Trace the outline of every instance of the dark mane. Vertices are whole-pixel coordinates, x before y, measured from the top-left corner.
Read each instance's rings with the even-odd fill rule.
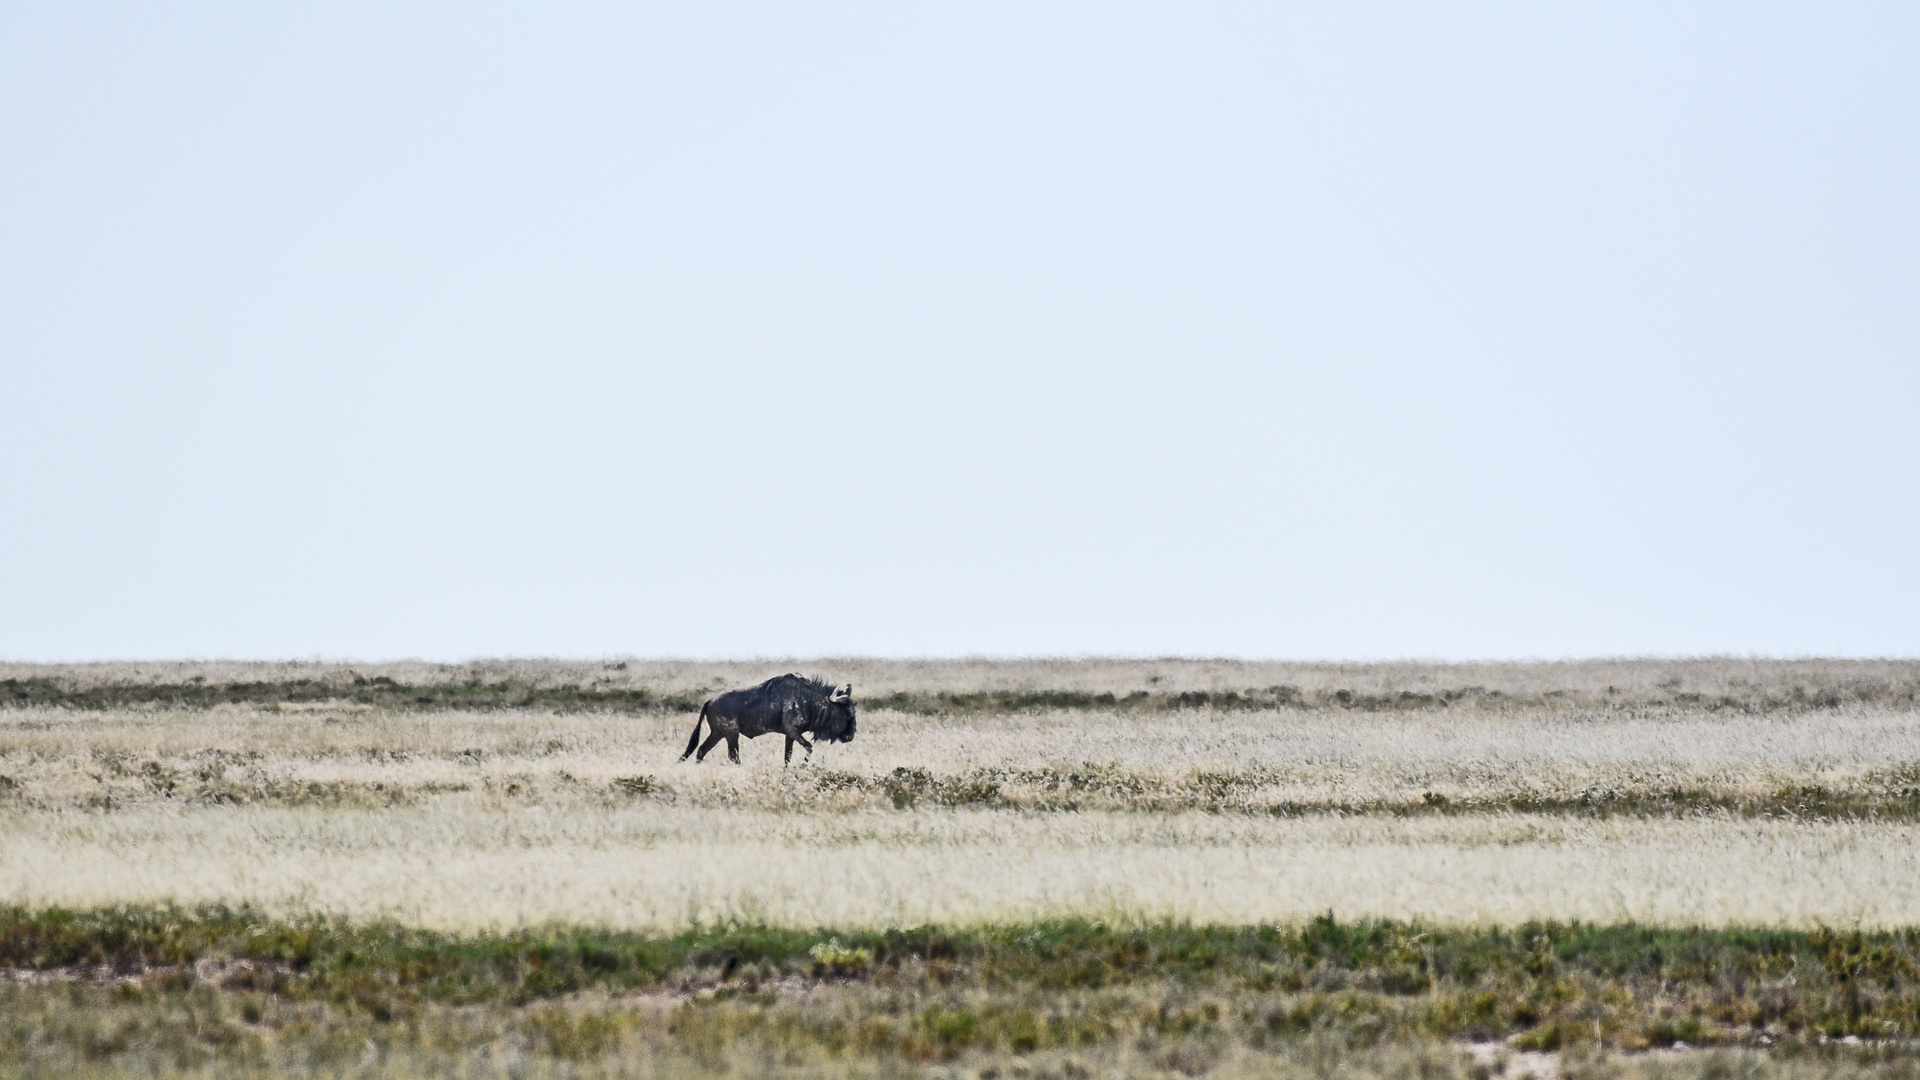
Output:
[[[794,680],[813,690],[819,691],[830,695],[836,688],[835,684],[831,684],[820,678],[803,676],[792,672],[780,678]]]

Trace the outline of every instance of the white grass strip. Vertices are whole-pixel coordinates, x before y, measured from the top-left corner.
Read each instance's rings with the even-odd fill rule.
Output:
[[[1466,818],[1278,820],[1230,815],[1050,814],[945,811],[789,814],[650,805],[613,811],[419,807],[381,812],[227,808],[0,814],[0,900],[36,904],[249,902],[281,913],[322,912],[460,930],[562,922],[664,930],[729,919],[840,927],[1007,921],[1074,914],[1116,919],[1240,923],[1333,915],[1512,924],[1532,917],[1658,923],[1865,927],[1920,925],[1920,830],[1910,825],[1807,823],[1716,818],[1595,820],[1502,815]]]

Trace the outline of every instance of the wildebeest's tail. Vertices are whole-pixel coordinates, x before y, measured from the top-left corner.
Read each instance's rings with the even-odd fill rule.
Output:
[[[706,720],[707,705],[703,704],[687,746],[680,760],[683,761],[693,754],[697,746],[700,735],[702,722]]]

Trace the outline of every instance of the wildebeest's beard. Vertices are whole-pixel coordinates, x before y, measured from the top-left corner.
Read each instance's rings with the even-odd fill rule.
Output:
[[[849,742],[854,738],[856,726],[855,707],[851,703],[827,703],[812,729],[818,741]]]

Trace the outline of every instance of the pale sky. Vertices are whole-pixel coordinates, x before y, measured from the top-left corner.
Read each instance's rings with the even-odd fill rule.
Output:
[[[1318,658],[1920,653],[1920,5],[1369,4],[179,5],[5,4],[0,27],[0,658],[1181,654]]]

